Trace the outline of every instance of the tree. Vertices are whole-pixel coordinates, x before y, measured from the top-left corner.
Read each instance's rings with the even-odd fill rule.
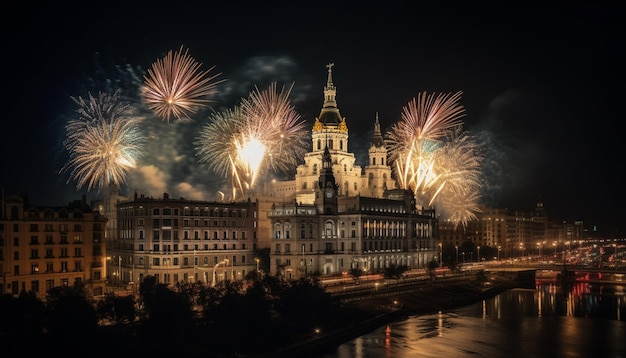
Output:
[[[408,271],[408,266],[406,265],[402,265],[390,264],[389,266],[384,268],[383,271],[383,276],[386,278],[400,279],[403,276],[404,272]]]
[[[129,323],[134,321],[137,315],[137,311],[134,298],[131,296],[119,296],[114,293],[110,292],[105,294],[103,298],[96,304],[96,311],[97,315],[100,320],[107,320],[117,324]]]
[[[194,326],[192,304],[185,295],[174,291],[164,284],[156,282],[156,279],[151,276],[147,276],[140,285],[140,292],[144,304],[144,308],[147,318],[142,321],[142,328],[145,328],[144,333],[152,337],[157,339],[165,345],[167,342],[168,337],[173,338],[182,336],[190,330]]]
[[[10,342],[12,346],[18,346],[21,344],[34,344],[42,337],[43,331],[43,323],[45,306],[33,291],[22,291],[17,298],[9,294],[0,295],[0,339],[5,342]]]
[[[83,283],[78,282],[71,286],[66,285],[55,287],[48,291],[46,302],[47,314],[46,327],[52,339],[57,345],[55,349],[64,351],[71,350],[81,350],[92,344],[95,338],[98,327],[98,321],[94,304],[91,300],[92,295],[88,291]]]
[[[434,258],[430,260],[427,265],[427,270],[429,275],[431,279],[435,279],[436,275],[436,270],[439,266],[439,264],[435,258]]]
[[[360,277],[363,275],[363,270],[360,268],[351,268],[349,272],[356,284],[360,283],[359,282]]]

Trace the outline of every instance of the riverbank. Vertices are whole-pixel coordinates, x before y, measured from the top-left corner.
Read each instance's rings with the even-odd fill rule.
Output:
[[[520,287],[516,281],[507,279],[495,279],[486,286],[473,280],[462,284],[440,285],[434,285],[428,289],[394,295],[373,297],[349,303],[349,307],[363,312],[364,317],[370,317],[358,323],[328,332],[321,332],[316,336],[306,340],[292,344],[278,350],[259,355],[262,358],[277,358],[298,356],[300,358],[313,357],[326,350],[332,349],[344,342],[362,335],[384,325],[416,315],[429,314],[465,306],[499,294],[510,289]]]

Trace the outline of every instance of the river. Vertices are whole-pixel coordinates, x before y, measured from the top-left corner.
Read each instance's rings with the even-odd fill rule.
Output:
[[[626,357],[626,286],[586,283],[569,284],[564,287],[553,282],[538,283],[535,289],[513,289],[494,297],[471,305],[434,314],[414,316],[379,328],[321,354],[320,358],[431,357],[547,357],[551,358],[568,357]]]

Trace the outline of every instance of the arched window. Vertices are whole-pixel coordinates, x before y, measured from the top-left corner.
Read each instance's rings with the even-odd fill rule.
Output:
[[[318,139],[317,144],[317,150],[321,150],[321,141],[322,140]]]
[[[275,239],[281,239],[281,225],[280,223],[276,223],[274,226],[274,235]]]
[[[334,231],[334,223],[331,221],[327,221],[325,224],[325,234],[326,238],[330,238],[333,237]]]
[[[316,175],[318,170],[318,166],[316,162],[314,165],[313,163],[313,174]]]

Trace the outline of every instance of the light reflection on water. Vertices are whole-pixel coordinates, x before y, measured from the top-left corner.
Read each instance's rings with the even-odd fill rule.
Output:
[[[565,288],[548,283],[538,284],[535,290],[519,289],[511,290],[490,299],[468,306],[431,315],[414,316],[378,329],[348,342],[320,356],[324,358],[421,357],[573,357],[626,357],[626,303],[623,286],[602,286],[585,283],[577,283]]]

